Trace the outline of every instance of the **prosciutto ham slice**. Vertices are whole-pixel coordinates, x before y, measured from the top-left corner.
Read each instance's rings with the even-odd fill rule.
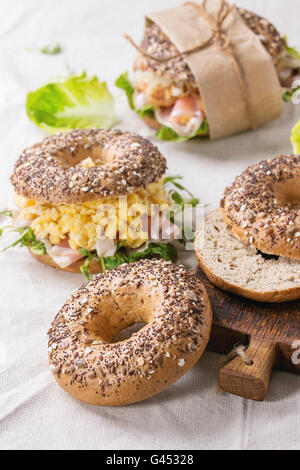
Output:
[[[179,136],[191,136],[199,129],[204,120],[204,114],[201,110],[201,104],[197,97],[189,96],[187,97],[178,99],[172,107],[160,108],[156,111],[156,118],[160,123],[169,127],[176,131]]]
[[[58,266],[63,269],[71,265],[77,261],[83,258],[83,256],[79,254],[79,252],[72,249],[69,245],[68,239],[67,238],[59,244],[51,247],[47,252],[47,253]]]

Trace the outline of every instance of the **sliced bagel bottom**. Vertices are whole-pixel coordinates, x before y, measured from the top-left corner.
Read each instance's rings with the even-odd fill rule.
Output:
[[[253,300],[265,302],[282,302],[294,300],[300,298],[300,261],[282,257],[269,257],[259,252],[253,247],[247,246],[227,228],[223,220],[221,210],[219,209],[212,212],[206,217],[203,225],[198,229],[195,239],[195,246],[196,256],[200,266],[210,281],[217,286],[222,289]]]

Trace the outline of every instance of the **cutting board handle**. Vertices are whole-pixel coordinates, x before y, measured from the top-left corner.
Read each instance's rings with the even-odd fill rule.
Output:
[[[219,371],[219,385],[222,390],[251,400],[262,401],[265,399],[269,386],[271,375],[277,356],[277,343],[252,337],[250,340],[249,346],[245,352],[248,358],[252,361],[251,365],[246,364],[242,357],[237,357],[230,362]]]

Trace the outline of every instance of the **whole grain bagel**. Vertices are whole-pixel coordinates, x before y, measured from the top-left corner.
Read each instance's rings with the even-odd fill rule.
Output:
[[[221,202],[222,211],[224,220],[229,229],[239,237],[246,245],[250,245],[265,253],[300,260],[300,155],[288,155],[275,157],[247,168],[244,172],[235,179],[234,183],[225,190],[224,198]]]
[[[200,358],[208,342],[212,320],[211,306],[205,288],[197,278],[182,266],[159,260],[145,260],[132,264],[124,265],[100,275],[80,288],[69,298],[56,317],[49,332],[49,359],[51,371],[60,386],[74,397],[86,403],[104,406],[126,405],[143,400],[161,391],[174,382],[190,369]],[[146,322],[145,326],[128,339],[118,342],[113,342],[121,330],[137,322]]]
[[[226,228],[220,208],[208,214],[203,225],[198,228],[195,240],[196,257],[200,266],[210,281],[223,290],[254,300],[264,302],[283,302],[295,300],[300,298],[300,262],[289,258],[269,256],[261,253],[252,246],[245,245],[239,238]]]
[[[11,180],[17,194],[32,199],[52,204],[71,204],[82,203],[108,197],[120,196],[134,192],[158,180],[166,170],[166,161],[157,148],[144,138],[136,134],[115,129],[111,130],[97,129],[85,130],[80,129],[48,137],[24,151],[16,163]],[[90,156],[95,160],[101,161],[100,165],[90,168],[84,168],[77,165]]]

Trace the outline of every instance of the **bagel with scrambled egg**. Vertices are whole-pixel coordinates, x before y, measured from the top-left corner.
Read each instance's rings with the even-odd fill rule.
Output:
[[[56,316],[49,331],[49,361],[52,374],[63,389],[75,398],[89,404],[101,406],[118,406],[131,404],[148,398],[163,390],[180,378],[198,361],[205,349],[209,339],[212,321],[212,313],[210,303],[205,289],[197,277],[180,265],[176,265],[162,260],[143,260],[132,264],[124,265],[100,275],[74,292]],[[118,341],[119,332],[137,322],[142,322],[147,324],[128,339]]]
[[[28,246],[32,254],[41,262],[50,266],[71,272],[96,273],[125,262],[145,257],[159,257],[175,260],[174,248],[168,244],[149,244],[142,253],[141,247],[151,240],[147,221],[153,226],[155,217],[161,221],[166,215],[170,207],[170,201],[163,186],[162,177],[166,169],[166,161],[157,148],[147,140],[136,134],[115,129],[111,130],[96,129],[86,130],[80,129],[48,137],[24,151],[16,163],[11,179],[16,194],[15,199],[19,210],[15,222],[27,227],[19,244]],[[159,207],[159,214],[151,212],[153,207]],[[130,250],[140,250],[132,256]]]

